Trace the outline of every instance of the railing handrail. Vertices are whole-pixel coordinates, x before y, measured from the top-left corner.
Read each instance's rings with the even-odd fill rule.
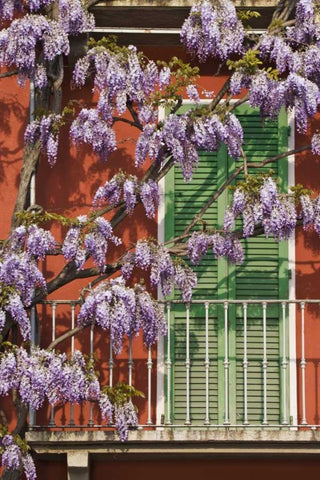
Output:
[[[241,305],[248,304],[284,304],[307,304],[305,303],[315,304],[320,303],[320,299],[261,299],[244,299],[240,300],[230,299],[195,299],[188,302],[181,300],[165,300],[159,299],[158,302],[165,305],[168,304],[181,304],[185,305],[190,304],[200,304],[205,305],[206,303],[211,304],[220,304],[222,305],[226,303],[231,304],[237,304]],[[57,305],[62,304],[71,304],[80,305],[85,301],[80,299],[74,300],[75,299],[63,300],[42,300],[36,303],[39,304],[50,305],[55,304]]]

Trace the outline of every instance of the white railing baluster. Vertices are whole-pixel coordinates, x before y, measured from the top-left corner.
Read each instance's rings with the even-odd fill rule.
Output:
[[[148,412],[147,425],[152,425],[151,412],[151,400],[152,390],[151,386],[152,378],[152,364],[153,366],[152,357],[151,346],[149,346],[148,349],[148,359],[147,363],[148,377]]]
[[[224,302],[224,353],[225,355],[223,365],[224,363],[224,370],[225,374],[224,377],[225,381],[224,385],[225,403],[225,416],[224,425],[230,425],[229,414],[229,368],[230,364],[229,359],[229,351],[228,344],[229,340],[228,327],[228,306],[229,306],[228,302]]]
[[[187,304],[186,307],[186,359],[185,363],[186,371],[186,414],[185,425],[191,425],[190,416],[190,304]]]
[[[132,338],[130,335],[129,340],[129,350],[128,367],[128,382],[129,386],[132,386],[132,372],[133,366],[132,349]]]
[[[90,327],[90,360],[93,361],[94,342],[94,323],[92,323]],[[91,399],[90,398],[89,415],[89,420],[88,424],[89,426],[93,426],[94,425],[93,418],[93,403]]]
[[[270,300],[266,299],[256,300],[251,299],[231,300],[196,299],[185,305],[185,336],[185,357],[182,368],[185,372],[185,383],[183,396],[186,402],[185,421],[180,427],[205,428],[232,428],[240,425],[233,418],[232,400],[233,396],[233,376],[240,373],[231,369],[233,360],[243,373],[243,398],[236,397],[238,403],[243,402],[243,417],[240,421],[243,427],[259,428],[258,422],[252,423],[250,411],[250,382],[252,369],[250,343],[251,321],[249,316],[253,305],[258,305],[259,338],[257,348],[262,372],[259,382],[262,390],[260,407],[262,411],[260,427],[263,431],[267,427],[280,429],[289,426],[295,429],[304,426],[314,429],[320,429],[319,425],[308,424],[307,415],[311,417],[308,407],[307,373],[308,359],[306,328],[308,319],[306,305],[319,304],[319,300],[290,299]],[[165,425],[175,428],[179,425],[173,419],[174,401],[173,389],[174,365],[172,357],[174,349],[171,329],[172,323],[172,305],[182,305],[181,301],[170,300],[167,304],[167,316],[168,333],[165,338],[166,346],[165,361],[161,359],[165,366],[161,381],[157,380],[157,391],[160,384],[160,396],[157,392],[157,402],[160,397],[160,407],[157,403],[157,422],[154,417],[155,392],[153,387],[155,362],[153,349],[149,347],[144,369],[146,374],[147,415],[145,425],[153,425],[163,429]],[[205,315],[205,348],[202,354],[203,364],[202,371],[205,375],[205,383],[203,408],[199,422],[193,422],[193,394],[196,387],[193,383],[195,373],[192,363],[193,317],[191,317],[192,304],[200,306]],[[212,425],[210,415],[212,387],[211,380],[212,361],[210,357],[211,345],[210,304],[218,306],[219,311],[222,315],[222,304],[224,311],[218,341],[223,350],[218,365],[218,370],[222,368],[224,376],[222,390],[219,388],[219,402],[224,405],[224,411],[220,411],[219,424]],[[292,345],[289,346],[291,329],[292,313],[291,305],[301,309],[301,353],[298,370],[301,381],[294,397],[293,403],[300,400],[300,418],[292,417],[291,363],[296,366],[295,358],[292,354]],[[281,412],[277,420],[273,422],[271,413],[272,375],[274,361],[270,341],[273,337],[273,331],[269,331],[268,319],[273,311],[273,305],[277,305],[279,322],[277,334],[281,334],[276,379],[280,386],[280,400],[277,407]],[[40,303],[48,306],[48,322],[51,318],[51,342],[57,339],[61,314],[60,305],[69,305],[71,313],[70,325],[71,329],[75,328],[78,300],[47,300]],[[229,349],[231,337],[230,305],[243,316],[243,358],[233,358],[233,349]],[[108,384],[112,387],[116,379],[115,358],[110,337],[108,357],[109,377]],[[124,362],[128,367],[129,386],[133,384],[133,340],[129,336],[128,345],[128,356]],[[61,423],[53,403],[49,407],[49,418],[48,427],[55,427]],[[36,341],[35,308],[32,306],[30,315],[31,329],[31,352]],[[87,426],[94,426],[95,408],[91,398],[85,409],[88,415]],[[70,403],[70,415],[65,427],[74,427],[77,422],[74,404]],[[90,331],[90,359],[94,357],[94,329],[92,324]],[[34,429],[38,428],[33,411],[29,409],[29,426]],[[74,353],[77,344],[73,335],[70,339],[70,353]],[[166,372],[166,385],[163,377]],[[176,358],[180,368],[180,359]]]
[[[307,425],[306,412],[306,369],[305,346],[305,302],[300,302],[301,312],[301,357],[300,366],[301,370],[302,388],[302,418],[301,425]]]
[[[245,425],[249,425],[248,414],[248,368],[247,345],[247,303],[243,303],[243,308],[244,330],[244,341],[243,339],[244,345],[243,364],[244,386],[244,417],[243,424]]]
[[[113,385],[113,373],[114,365],[113,354],[113,350],[112,339],[110,335],[109,340],[109,386],[112,387]]]
[[[286,344],[287,340],[286,335],[286,302],[282,302],[282,364],[281,362],[282,370],[282,425],[288,425],[287,412],[287,369],[288,365]]]
[[[205,366],[206,398],[206,407],[204,424],[206,425],[210,425],[209,406],[209,371],[210,367],[209,352],[209,303],[205,301]]]
[[[267,358],[267,305],[264,301],[262,305],[263,311],[263,360],[262,364],[263,372],[263,420],[262,425],[268,425],[267,408],[267,369],[268,365]]]
[[[55,341],[56,335],[56,304],[54,301],[52,304],[52,328],[52,341]],[[49,426],[53,427],[54,425],[55,427],[54,409],[54,405],[51,405],[51,410]]]
[[[74,329],[75,327],[75,304],[73,301],[71,304],[71,329]],[[70,417],[69,424],[70,426],[74,426],[75,425],[74,418],[74,406],[71,402],[70,407]],[[75,349],[75,340],[73,335],[71,338],[71,354],[73,354]]]
[[[167,358],[166,362],[167,380],[167,413],[166,424],[169,425],[171,424],[171,306],[170,302],[167,302],[167,326],[168,330],[167,337]]]
[[[35,344],[36,345],[36,316],[36,308],[34,304],[31,308],[30,314],[31,332],[31,348],[30,346],[31,353],[34,349]],[[29,427],[34,427],[36,423],[36,410],[29,408]]]

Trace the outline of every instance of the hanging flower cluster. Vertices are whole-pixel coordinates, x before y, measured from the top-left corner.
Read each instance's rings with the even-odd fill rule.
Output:
[[[145,123],[154,122],[157,117],[157,110],[150,102],[150,97],[157,89],[164,90],[168,85],[171,79],[171,70],[167,67],[158,68],[156,64],[153,60],[142,60],[137,51],[136,47],[130,45],[127,49],[123,49],[118,52],[112,52],[108,49],[97,46],[89,50],[86,56],[79,59],[74,69],[73,78],[75,85],[79,86],[83,86],[91,71],[91,66],[93,66],[95,74],[94,80],[96,88],[100,91],[100,96],[98,104],[98,109],[102,117],[106,119],[112,120],[112,112],[116,109],[119,115],[123,114],[126,110],[127,106],[127,102],[134,102],[138,109],[140,122]]]
[[[23,339],[25,340],[30,338],[30,324],[26,310],[30,305],[36,288],[40,288],[46,292],[46,283],[42,273],[38,268],[36,259],[43,255],[46,247],[50,249],[54,246],[50,242],[50,236],[44,231],[43,237],[37,235],[43,230],[33,226],[36,232],[32,232],[29,226],[30,234],[27,240],[27,251],[9,251],[4,253],[0,259],[0,280],[1,284],[0,293],[0,333],[5,325],[5,317],[8,312],[12,318],[19,326]],[[39,252],[35,254],[34,248],[39,245]],[[42,237],[44,240],[45,246],[40,242]],[[14,232],[13,240],[15,243],[16,239]],[[20,234],[22,228],[20,227]]]
[[[216,1],[204,0],[195,3],[192,7],[189,16],[182,26],[181,35],[181,39],[191,53],[197,56],[200,61],[205,61],[210,57],[214,57],[223,60],[236,53],[241,53],[243,47],[244,33],[244,29],[242,23],[238,21],[235,7],[232,1],[228,0],[220,0]]]
[[[0,31],[0,64],[14,67],[18,69],[20,83],[24,83],[26,79],[39,75],[36,62],[37,50],[41,46],[45,60],[50,61],[60,55],[67,55],[70,49],[68,35],[75,35],[94,28],[94,16],[88,13],[81,0],[58,0],[58,19],[52,20],[41,14],[41,9],[49,5],[54,0],[30,0],[25,2],[20,0],[0,0],[0,18],[12,20],[16,12],[27,13],[12,21],[9,27]],[[42,80],[35,85],[41,88],[47,83]]]
[[[100,397],[99,404],[103,420],[108,419],[108,422],[115,425],[120,441],[124,442],[128,439],[129,427],[134,427],[138,426],[138,419],[136,410],[134,406],[131,401],[125,401],[119,404],[114,404],[110,401],[109,397],[106,393],[102,393]]]
[[[198,264],[211,247],[216,258],[224,256],[233,263],[243,263],[244,255],[240,240],[234,236],[235,223],[237,218],[242,218],[242,237],[247,238],[252,236],[257,227],[262,227],[266,237],[272,235],[277,241],[288,239],[292,234],[299,220],[306,231],[312,228],[320,235],[320,196],[312,200],[308,194],[299,195],[299,201],[297,206],[294,197],[279,194],[277,186],[272,177],[265,177],[258,191],[251,195],[242,187],[238,187],[234,193],[232,208],[227,208],[224,217],[223,233],[194,232],[188,242],[188,255],[193,264]]]
[[[42,273],[39,269],[37,263],[38,259],[44,259],[46,255],[53,252],[56,247],[55,241],[51,233],[39,227],[35,223],[28,226],[30,227],[21,226],[17,227],[11,235],[10,242],[1,254],[0,259],[0,334],[5,325],[6,314],[10,314],[11,318],[19,325],[20,331],[24,340],[30,339],[30,322],[27,313],[26,308],[30,307],[36,287],[46,291],[46,283]]]
[[[197,278],[195,273],[187,266],[172,261],[169,252],[165,247],[146,240],[139,240],[136,245],[135,252],[129,252],[123,259],[122,274],[124,278],[128,280],[131,276],[134,267],[150,271],[150,280],[152,287],[160,287],[163,295],[166,296],[172,293],[173,286],[181,290],[182,297],[185,302],[191,301],[192,290],[197,284]]]
[[[22,347],[15,347],[0,354],[0,396],[7,396],[12,389],[16,389],[23,404],[28,405],[33,409],[38,410],[47,399],[51,404],[70,402],[76,403],[93,398],[98,399],[100,394],[99,382],[93,370],[89,368],[81,352],[77,351],[68,359],[66,355],[34,347],[30,353]]]
[[[88,221],[87,216],[80,216],[78,219],[78,223],[70,228],[67,233],[62,246],[62,253],[67,260],[71,260],[75,262],[77,269],[81,269],[86,261],[87,256],[91,256],[99,268],[102,273],[105,269],[106,257],[110,243],[112,243],[118,247],[121,243],[121,239],[117,237],[113,234],[113,230],[110,223],[102,217],[99,217],[92,222]]]
[[[137,177],[120,172],[98,189],[95,195],[93,202],[94,206],[100,206],[105,203],[109,203],[110,206],[115,207],[123,200],[125,203],[127,212],[131,215],[137,202],[137,198],[140,197],[148,218],[154,218],[157,207],[159,203],[158,184],[150,178],[147,182],[138,181]]]
[[[44,259],[46,255],[55,251],[56,243],[54,238],[50,231],[44,229],[35,224],[31,224],[28,228],[23,225],[16,228],[11,235],[10,239],[11,241],[11,251],[15,252],[17,253],[25,248],[27,254],[36,259]]]
[[[308,230],[313,227],[320,236],[320,196],[312,200],[308,194],[299,195],[298,202],[291,196],[279,194],[277,186],[272,177],[265,177],[259,189],[258,193],[250,194],[241,187],[235,189],[232,208],[228,208],[225,214],[224,225],[224,229],[226,233],[231,233],[235,225],[235,218],[242,217],[243,238],[252,236],[256,227],[262,227],[266,236],[273,235],[274,239],[281,240],[288,239],[294,231],[298,221],[301,221],[304,229]]]
[[[62,119],[61,115],[51,113],[47,116],[43,116],[39,119],[35,120],[28,125],[26,129],[24,137],[26,144],[34,145],[38,142],[40,142],[41,149],[46,151],[47,156],[49,164],[52,166],[56,163],[58,151],[58,143],[59,139],[58,134],[58,128],[60,124]]]
[[[77,118],[73,123],[71,129],[71,135],[76,143],[86,143],[92,145],[94,151],[104,158],[115,149],[115,137],[112,129],[114,112],[120,115],[125,113],[128,104],[134,103],[138,113],[138,121],[142,124],[156,123],[157,117],[157,105],[152,104],[151,97],[157,90],[163,91],[168,85],[171,78],[171,72],[168,67],[158,68],[154,61],[142,61],[135,47],[130,46],[126,49],[122,49],[119,53],[112,52],[105,48],[97,47],[90,49],[87,55],[79,60],[75,67],[73,77],[75,85],[83,86],[93,66],[95,74],[94,83],[100,94],[96,110],[82,110]]]
[[[163,161],[170,153],[175,162],[180,165],[186,182],[192,180],[192,175],[198,164],[198,150],[217,151],[223,143],[226,144],[229,154],[234,157],[239,157],[241,153],[241,147],[243,140],[243,131],[240,123],[236,116],[232,114],[228,114],[221,120],[219,116],[215,114],[194,119],[192,111],[182,115],[172,114],[167,116],[164,121],[162,129],[158,129],[155,124],[150,124],[145,126],[137,142],[136,149],[136,165],[142,164],[148,157],[156,161]]]
[[[217,258],[224,256],[232,263],[242,263],[244,259],[244,255],[242,246],[239,240],[231,235],[230,234],[224,235],[217,233],[211,234],[204,232],[194,232],[188,242],[187,249],[188,255],[192,263],[199,264],[203,256],[207,254],[209,248],[211,248],[216,259]]]
[[[136,335],[142,330],[144,341],[146,345],[151,345],[157,340],[158,336],[166,333],[166,327],[164,313],[161,307],[141,285],[137,285],[133,288],[126,287],[123,277],[119,277],[109,282],[103,282],[97,288],[93,289],[85,299],[78,316],[78,323],[83,326],[94,323],[105,329],[109,330],[115,352],[120,352],[121,350],[124,337]]]
[[[21,439],[17,440],[17,438],[6,432],[3,436],[0,436],[1,464],[6,470],[16,470],[20,471],[23,470],[25,474],[27,480],[36,480],[36,471],[33,459],[28,450],[24,443]]]
[[[247,88],[249,92],[249,100],[251,106],[260,108],[261,116],[275,118],[279,113],[282,106],[286,108],[295,108],[295,118],[298,130],[305,134],[307,126],[307,120],[316,113],[320,102],[320,77],[319,73],[320,57],[320,28],[315,13],[316,6],[314,0],[299,0],[296,6],[296,20],[294,26],[286,28],[282,30],[276,29],[263,34],[259,43],[259,56],[263,61],[275,66],[275,70],[271,72],[257,68],[255,72],[249,70],[242,64],[231,77],[231,91],[234,95],[239,94],[242,88]]]
[[[76,144],[84,143],[92,146],[94,152],[98,154],[101,159],[106,160],[111,153],[116,150],[116,142],[115,133],[111,126],[110,122],[106,121],[107,119],[100,116],[98,110],[92,108],[92,109],[83,108],[76,119],[71,125],[70,134],[71,137]]]

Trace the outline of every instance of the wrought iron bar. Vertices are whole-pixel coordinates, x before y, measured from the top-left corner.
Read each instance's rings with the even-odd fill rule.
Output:
[[[249,425],[248,414],[248,368],[247,345],[247,310],[248,308],[247,303],[243,303],[243,308],[244,330],[244,347],[243,364],[244,386],[244,417],[243,424],[245,425]]]
[[[224,384],[225,406],[225,416],[224,425],[230,425],[229,414],[229,368],[230,364],[229,359],[229,350],[228,345],[229,341],[228,326],[228,309],[229,305],[228,302],[224,302],[224,356],[225,354],[223,365],[224,363],[224,378],[225,382]]]
[[[186,374],[186,414],[185,425],[191,425],[190,416],[190,304],[187,304],[186,307],[186,358],[185,362]]]
[[[205,399],[206,407],[204,425],[210,425],[209,406],[209,371],[210,367],[209,352],[209,306],[208,302],[205,302],[205,373],[206,391],[205,395],[206,395]]]
[[[166,362],[167,378],[167,413],[166,424],[169,425],[171,424],[171,305],[169,301],[167,304],[167,326],[168,330],[167,337],[167,358]]]
[[[305,346],[305,302],[300,302],[301,314],[301,359],[300,364],[301,372],[302,394],[302,418],[301,425],[307,425],[306,412],[306,369]]]
[[[263,311],[263,360],[262,364],[263,372],[263,420],[262,425],[268,425],[267,401],[267,370],[268,366],[267,355],[267,305],[264,301],[262,305]]]

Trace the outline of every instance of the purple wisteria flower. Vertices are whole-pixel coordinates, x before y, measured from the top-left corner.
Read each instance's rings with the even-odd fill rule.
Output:
[[[51,232],[38,227],[38,226],[34,224],[28,227],[28,236],[26,244],[26,249],[28,254],[38,259],[44,259],[47,254],[54,252],[56,245],[54,238]]]
[[[320,155],[320,134],[314,134],[312,137],[311,147],[312,149],[312,153],[314,153],[316,155]]]
[[[77,403],[90,398],[99,398],[100,393],[99,386],[96,375],[87,365],[81,352],[76,351],[69,360],[65,354],[58,354],[35,347],[29,352],[22,347],[14,347],[12,350],[0,353],[0,364],[2,368],[0,373],[1,387],[0,389],[1,395],[7,395],[13,389],[17,389],[22,403],[36,410],[40,408],[46,399],[52,404],[59,402],[70,402]]]
[[[38,287],[46,291],[46,283],[43,275],[38,268],[34,260],[25,252],[18,253],[6,253],[0,262],[0,281],[6,286],[12,286],[19,294],[24,305],[28,307],[31,303],[33,297],[34,289]]]
[[[180,265],[176,265],[174,275],[175,286],[181,290],[182,298],[184,302],[191,302],[192,293],[193,289],[197,286],[197,275],[192,269],[187,267],[184,268]]]
[[[135,206],[136,204],[136,185],[133,179],[128,178],[123,184],[123,194],[124,200],[126,204],[126,209],[129,214],[132,214]]]
[[[312,201],[309,196],[310,195],[303,195],[300,197],[301,209],[301,214],[303,223],[303,227],[305,230],[309,228],[310,228],[314,221],[314,209]]]
[[[194,232],[191,236],[188,241],[187,248],[187,253],[192,263],[198,265],[201,261],[202,257],[206,255],[209,247],[212,244],[211,237],[205,233],[199,232]]]
[[[159,197],[158,184],[154,180],[150,179],[146,182],[142,183],[140,190],[140,194],[142,203],[145,209],[146,215],[150,219],[155,217],[156,209],[159,204]]]
[[[268,215],[271,213],[273,206],[277,203],[278,199],[278,193],[276,185],[273,179],[269,177],[267,177],[264,181],[263,185],[260,190],[260,197],[263,213]]]
[[[233,198],[232,212],[235,217],[243,212],[245,208],[247,201],[248,200],[246,195],[241,188],[237,188],[234,193]]]
[[[147,345],[151,345],[157,339],[158,335],[163,334],[166,330],[164,314],[158,304],[144,288],[138,285],[133,288],[126,287],[123,279],[120,277],[109,282],[102,283],[87,296],[78,316],[78,321],[80,325],[86,325],[94,322],[104,329],[109,329],[112,341],[112,345],[115,352],[120,352],[122,347],[123,340],[125,336],[137,335],[142,328],[144,335],[144,340]]]
[[[241,53],[244,36],[244,30],[242,24],[238,21],[234,4],[230,0],[218,1],[213,3],[208,0],[202,0],[195,3],[191,9],[189,16],[183,25],[181,32],[181,39],[189,51],[198,57],[199,61],[204,61],[209,57],[216,57],[221,60],[225,60],[230,54]]]
[[[234,231],[235,224],[235,220],[234,215],[231,209],[229,208],[227,208],[225,212],[224,219],[224,224],[223,229],[225,233],[230,233],[233,229]]]
[[[116,150],[116,140],[114,130],[109,126],[107,122],[100,117],[98,110],[83,108],[77,118],[71,125],[70,134],[75,143],[79,144],[83,143],[91,145],[94,152],[98,154],[101,159],[106,160],[111,153]]]
[[[54,114],[50,114],[46,116],[43,116],[39,119],[35,120],[28,125],[25,132],[24,138],[26,143],[30,145],[34,145],[40,140],[41,149],[46,152],[49,164],[52,166],[56,163],[58,150],[58,144],[59,138],[57,133],[53,133],[53,129],[59,125],[60,125],[62,119],[61,115]]]

